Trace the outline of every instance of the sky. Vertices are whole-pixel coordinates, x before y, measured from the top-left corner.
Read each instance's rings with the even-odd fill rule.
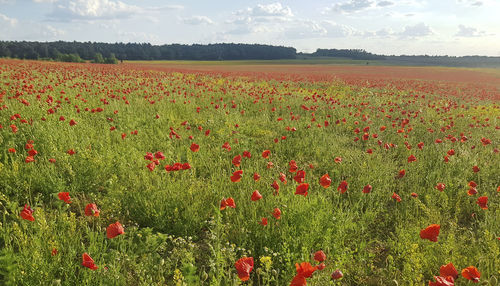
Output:
[[[154,0],[131,1],[127,0],[0,0],[0,40],[57,41],[125,42],[160,44],[201,44],[226,42],[267,44],[294,47],[300,52],[314,52],[317,48],[364,49],[373,53],[389,55],[448,55],[452,56],[475,55],[500,56],[500,0],[307,0],[258,0],[170,0],[166,1]]]

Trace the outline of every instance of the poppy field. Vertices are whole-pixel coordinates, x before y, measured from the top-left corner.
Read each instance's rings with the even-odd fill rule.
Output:
[[[136,63],[113,65],[59,63],[0,59],[0,285],[500,285],[500,80],[492,71],[427,68],[288,66],[200,66]]]

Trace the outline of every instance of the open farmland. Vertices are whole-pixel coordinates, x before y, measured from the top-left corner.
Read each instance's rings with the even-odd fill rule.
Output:
[[[500,72],[493,70],[438,68],[261,64],[127,63],[118,65],[72,64],[1,59],[0,68],[0,285],[289,285],[292,280],[303,285],[357,285],[425,285],[436,276],[454,276],[456,285],[498,285],[500,281]],[[458,277],[439,269],[450,262],[456,267]]]

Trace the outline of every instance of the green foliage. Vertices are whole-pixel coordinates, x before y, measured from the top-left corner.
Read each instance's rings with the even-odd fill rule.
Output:
[[[470,265],[476,266],[482,273],[481,281],[494,285],[499,279],[500,251],[499,240],[500,218],[497,158],[499,114],[497,102],[474,100],[459,96],[443,99],[438,90],[426,93],[426,98],[416,98],[411,87],[399,90],[388,87],[365,87],[335,82],[278,80],[255,77],[235,77],[198,73],[171,73],[125,68],[121,65],[78,65],[14,61],[1,63],[0,92],[7,107],[0,110],[0,245],[0,284],[9,285],[241,285],[233,263],[243,256],[253,257],[255,262],[248,285],[288,285],[295,274],[295,263],[313,262],[313,253],[321,248],[327,255],[326,268],[308,279],[308,285],[331,285],[330,273],[340,268],[345,276],[333,285],[422,285],[439,273],[439,266],[452,262],[460,270]],[[310,184],[307,196],[294,195],[297,185],[289,168],[289,160],[295,160],[299,169],[306,172],[305,182]],[[441,224],[438,242],[422,241],[418,232],[431,224]],[[106,237],[106,227],[117,220],[124,226],[125,233],[112,239]],[[367,127],[379,137],[354,142],[354,129]],[[165,157],[151,172],[144,155],[162,151]],[[96,203],[100,210],[100,217],[86,217],[83,210],[88,203]],[[94,271],[82,266],[82,253],[88,253],[99,268]],[[33,208],[35,221],[22,220],[20,213],[26,203]],[[191,169],[167,172],[163,166],[178,163],[190,163]],[[31,163],[25,163],[29,139],[38,152]],[[232,158],[250,150],[252,158],[243,158],[239,168],[232,164]],[[221,199],[233,197],[237,207],[220,210]],[[321,187],[318,179],[327,172],[333,180],[330,188]],[[478,195],[489,197],[488,209],[481,209],[476,202]],[[347,192],[343,195],[335,189],[343,179],[350,183]],[[466,195],[470,180],[478,183],[476,196]],[[449,134],[458,138],[457,142],[434,143],[436,138],[445,138]],[[72,202],[68,204],[58,199],[58,192],[69,192]],[[241,181],[231,183],[230,176],[237,170],[243,170]],[[253,190],[259,190],[263,198],[255,202],[250,199]],[[456,153],[446,164],[443,156],[452,147]],[[411,118],[404,132],[399,132],[402,118]],[[280,183],[279,196],[270,186],[275,179]],[[438,181],[447,184],[443,193],[434,188]],[[273,208],[281,208],[281,219],[272,217]],[[468,128],[478,120],[491,126]],[[368,183],[374,187],[367,195],[361,191]],[[399,203],[390,197],[395,191],[403,199]],[[414,153],[418,161],[409,164],[406,158]],[[269,159],[261,158],[264,149],[272,151]],[[199,152],[189,150],[192,143],[200,144]],[[480,140],[487,137],[494,143],[483,146]],[[453,118],[453,128],[440,130],[449,123],[449,117]],[[469,140],[460,142],[460,132],[465,132]],[[286,175],[287,183],[279,181],[280,172]],[[400,169],[406,169],[405,177],[397,178]],[[226,141],[231,147],[230,151],[220,148]],[[482,169],[477,174],[471,170],[475,164]],[[268,226],[259,224],[262,218],[268,218]],[[261,174],[260,181],[254,181],[253,173]],[[395,145],[386,149],[379,141]],[[422,151],[416,147],[419,142],[425,142]],[[342,157],[342,163],[334,163],[334,157]],[[15,124],[19,130],[13,133],[10,124]],[[66,154],[69,149],[76,150],[74,155]]]

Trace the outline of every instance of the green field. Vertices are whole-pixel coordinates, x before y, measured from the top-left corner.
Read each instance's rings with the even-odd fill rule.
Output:
[[[355,82],[316,79],[279,79],[265,73],[249,75],[151,70],[152,62],[120,65],[69,64],[0,59],[0,285],[288,285],[298,275],[310,285],[425,285],[440,273],[440,267],[452,262],[458,271],[457,285],[473,285],[460,272],[471,265],[481,272],[479,286],[500,284],[500,184],[499,177],[500,107],[493,91],[419,80]],[[317,269],[311,277],[301,276],[295,265],[305,262],[318,267],[313,255],[321,249],[326,255],[323,269]],[[235,264],[241,257],[253,257],[254,263],[247,281],[240,280]],[[435,242],[421,237],[422,230],[435,223],[441,227]],[[196,65],[256,65],[262,62],[196,62]],[[125,232],[109,239],[108,226],[119,221]],[[95,202],[100,216],[86,216],[85,207]],[[34,221],[26,220],[26,214],[25,205],[32,207]],[[236,207],[221,208],[227,198],[233,198]],[[320,184],[320,178],[328,173],[332,184]],[[343,273],[342,279],[331,279],[335,269]],[[250,199],[256,189],[263,197],[258,201]],[[95,263],[81,261],[85,252]],[[71,203],[61,200],[68,191]],[[190,65],[188,61],[169,64]],[[345,192],[338,186],[348,183]],[[342,64],[336,61],[320,63]]]

